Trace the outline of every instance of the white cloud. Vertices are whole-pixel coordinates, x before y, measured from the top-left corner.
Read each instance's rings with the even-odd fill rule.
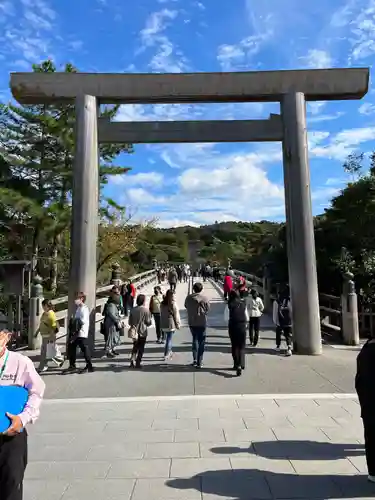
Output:
[[[243,39],[237,44],[224,44],[219,46],[217,58],[224,72],[225,71],[234,71],[244,69],[249,69],[249,65],[253,57],[254,56],[259,53],[263,45],[271,36],[273,32],[266,32],[264,33],[250,36]]]
[[[111,183],[117,185],[123,185],[127,187],[134,186],[142,186],[140,187],[149,186],[153,187],[162,185],[164,179],[162,174],[157,172],[141,172],[136,174],[127,174],[115,176],[111,177]]]
[[[314,142],[310,146],[310,152],[312,156],[334,159],[340,161],[345,161],[345,160],[349,154],[358,149],[359,146],[375,139],[375,127],[366,127],[362,128],[357,128],[344,130],[331,137],[329,142],[325,145],[321,145],[322,142],[329,137],[328,131],[325,136],[323,132],[319,133],[322,135],[316,137]]]
[[[367,115],[373,115],[375,112],[375,104],[370,104],[372,103],[365,102],[360,106],[358,110],[360,114]]]
[[[178,13],[176,10],[164,9],[157,12],[153,12],[147,19],[145,28],[141,30],[140,35],[144,44],[147,46],[154,45],[156,41],[155,37],[161,33],[166,29],[168,21],[175,19]]]
[[[339,186],[344,184],[348,181],[346,179],[335,177],[330,177],[325,181],[326,186]]]
[[[155,196],[147,190],[139,187],[140,188],[131,188],[127,190],[125,198],[129,201],[132,206],[140,206],[145,207],[158,205],[165,204],[167,200],[164,196]]]
[[[165,8],[159,11],[151,13],[147,19],[145,28],[140,31],[141,46],[137,53],[143,52],[147,49],[153,48],[157,50],[148,63],[148,68],[155,72],[162,72],[179,73],[187,69],[187,62],[183,55],[181,55],[172,42],[166,35],[165,32],[171,22],[175,20],[179,11]]]
[[[142,214],[157,214],[163,226],[191,224],[203,224],[210,223],[216,220],[255,220],[270,217],[283,217],[284,211],[284,194],[282,182],[278,183],[270,181],[262,165],[262,161],[266,159],[275,158],[275,151],[268,149],[268,156],[266,150],[252,153],[218,155],[216,150],[212,149],[205,152],[204,161],[196,163],[191,155],[184,157],[184,163],[185,169],[169,184],[174,187],[169,195],[164,194],[160,195],[151,190],[132,188],[127,190],[125,198],[126,202],[138,207]],[[277,153],[277,159],[281,160],[280,147]]]
[[[316,123],[330,121],[336,120],[341,117],[346,113],[342,112],[335,112],[337,113],[327,114],[320,114],[322,115],[312,113],[313,116],[309,116],[308,119],[308,123]],[[314,111],[316,111],[315,108]]]
[[[300,58],[304,66],[310,69],[319,69],[330,68],[333,64],[333,60],[331,56],[328,51],[315,49],[310,49],[306,55]]]
[[[18,8],[17,11],[7,2],[2,3],[0,7],[0,16],[5,26],[0,37],[0,53],[6,57],[9,63],[16,59],[18,68],[31,69],[31,65],[52,56],[51,51],[52,42],[57,39],[56,24],[56,13],[45,0],[21,0],[22,9]]]
[[[323,200],[330,200],[340,192],[341,188],[337,187],[333,187],[326,186],[315,189],[313,189],[311,194],[311,198],[313,202],[317,202]]]
[[[359,13],[350,21],[350,28],[352,36],[350,40],[352,47],[352,51],[349,57],[349,63],[359,61],[367,58],[375,54],[375,23],[374,19],[375,11],[375,0],[368,0],[362,4]]]

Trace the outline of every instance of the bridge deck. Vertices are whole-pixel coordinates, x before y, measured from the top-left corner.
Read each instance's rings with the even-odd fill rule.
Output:
[[[191,351],[191,336],[186,324],[186,315],[183,306],[187,290],[187,284],[178,284],[177,289],[177,302],[180,308],[183,327],[174,336],[174,358],[166,364],[163,360],[163,346],[156,344],[155,329],[151,328],[144,358],[144,366],[142,371],[135,371],[129,368],[130,343],[127,338],[118,351],[122,354],[114,360],[100,359],[103,353],[99,342],[95,360],[96,373],[83,376],[75,375],[61,378],[59,370],[52,370],[43,375],[47,385],[46,398],[113,397],[164,396],[206,394],[292,393],[353,392],[353,384],[356,352],[349,350],[339,350],[325,347],[323,356],[317,357],[297,356],[286,358],[275,352],[275,334],[270,318],[265,316],[262,321],[261,339],[258,347],[254,349],[247,347],[247,367],[242,377],[237,378],[229,369],[232,365],[229,340],[224,319],[224,302],[212,283],[206,282],[205,292],[211,301],[211,310],[209,314],[207,344],[203,369],[198,372],[190,366],[192,360]],[[152,287],[148,287],[146,294],[151,294]],[[35,361],[38,356],[34,354]]]
[[[46,374],[47,392],[40,419],[35,426],[30,427],[29,460],[25,484],[25,500],[80,500],[85,497],[94,500],[229,500],[294,498],[307,499],[373,497],[374,490],[364,477],[366,471],[359,406],[355,396],[341,392],[352,392],[355,352],[325,347],[323,356],[286,358],[274,353],[274,333],[268,318],[264,318],[260,348],[248,351],[246,372],[237,379],[228,369],[231,365],[229,343],[223,316],[224,304],[211,282],[204,286],[212,302],[208,332],[208,343],[204,369],[198,372],[191,368],[190,335],[186,325],[175,336],[175,358],[166,365],[162,360],[162,348],[153,342],[155,335],[151,330],[142,371],[129,370],[129,344],[122,345],[120,358],[112,363],[99,359],[95,359],[96,373],[85,375],[61,376],[53,372]],[[186,284],[177,287],[177,301],[182,306],[187,290]]]

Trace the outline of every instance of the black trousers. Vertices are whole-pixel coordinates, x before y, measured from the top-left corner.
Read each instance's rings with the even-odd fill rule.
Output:
[[[143,356],[145,348],[147,337],[140,337],[139,335],[138,339],[133,342],[133,347],[131,356],[133,361],[135,361],[136,365],[136,366],[140,366]]]
[[[86,362],[86,366],[91,369],[92,365],[91,356],[87,338],[77,337],[73,342],[69,344],[68,349],[68,354],[69,364],[71,368],[76,367],[77,347],[79,347],[83,355]]]
[[[175,292],[176,290],[176,283],[170,283],[170,287],[171,291]]]
[[[160,313],[153,313],[153,316],[155,324],[155,328],[156,332],[157,340],[159,340],[162,338],[162,334],[160,326],[161,317]]]
[[[276,346],[280,348],[282,335],[283,333],[288,347],[292,347],[292,328],[289,326],[282,327],[277,325],[276,330]]]
[[[259,338],[260,322],[260,317],[250,317],[249,326],[249,330],[250,344],[254,345],[255,347],[258,343]]]
[[[14,437],[9,437],[0,435],[0,496],[1,500],[22,500],[23,496],[23,483],[24,475],[27,464],[27,433],[25,429],[24,431]]]
[[[375,422],[373,418],[363,418],[364,434],[365,448],[367,465],[368,469],[368,474],[375,477]]]
[[[233,365],[235,369],[240,368],[245,368],[245,348],[246,344],[247,324],[243,323],[244,324],[233,326],[229,325],[229,334],[231,342],[232,353],[233,361]]]

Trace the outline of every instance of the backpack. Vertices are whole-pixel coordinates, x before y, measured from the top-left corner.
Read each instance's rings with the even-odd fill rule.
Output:
[[[246,311],[246,305],[241,299],[240,301],[236,301],[231,304],[229,304],[229,319],[230,323],[245,323],[248,321]]]
[[[281,327],[288,327],[292,325],[292,321],[290,308],[288,304],[289,304],[289,300],[288,299],[284,299],[283,301],[279,303],[279,307],[278,314],[279,322]]]

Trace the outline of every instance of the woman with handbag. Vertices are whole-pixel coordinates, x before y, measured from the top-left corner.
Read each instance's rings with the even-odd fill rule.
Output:
[[[168,289],[160,307],[161,313],[161,329],[165,335],[166,343],[165,341],[164,361],[170,360],[173,354],[172,349],[172,341],[173,335],[176,330],[180,329],[181,320],[180,320],[179,309],[176,304],[174,292],[170,289]]]
[[[39,373],[44,372],[48,370],[48,361],[52,360],[60,369],[64,363],[64,359],[56,343],[56,336],[59,330],[57,321],[51,300],[44,299],[42,303],[43,312],[41,317],[39,330],[42,340],[40,359],[38,370]]]
[[[141,364],[147,339],[148,332],[148,328],[152,323],[152,317],[151,313],[147,307],[145,307],[146,297],[143,293],[137,296],[136,305],[137,306],[130,311],[128,337],[133,340],[133,349],[132,349],[130,365],[132,367],[141,368]]]

